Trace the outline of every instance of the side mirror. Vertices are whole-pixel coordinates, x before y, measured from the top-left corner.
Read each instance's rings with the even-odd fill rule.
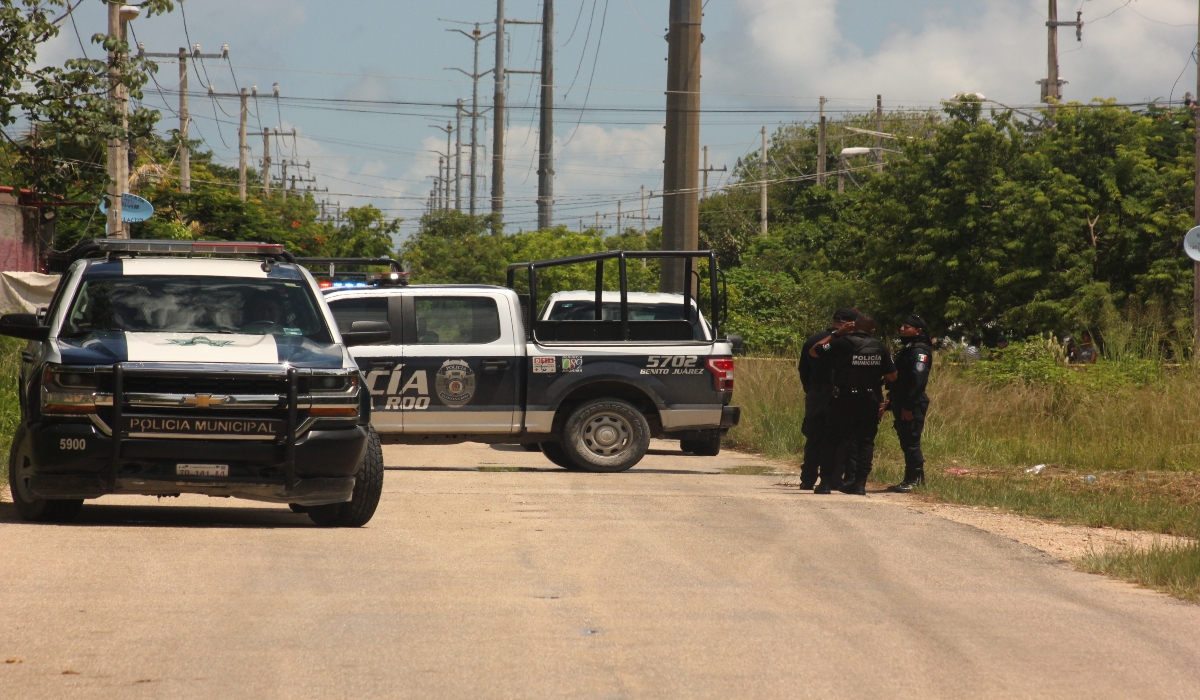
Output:
[[[389,341],[393,335],[390,326],[387,322],[377,321],[352,321],[349,332],[341,333],[344,344],[348,347],[367,345]]]
[[[726,339],[732,346],[733,355],[743,355],[745,352],[745,346],[743,337],[736,334],[729,334]]]
[[[48,339],[50,329],[46,326],[40,325],[37,315],[32,313],[13,313],[0,316],[0,335],[36,341],[44,341]]]

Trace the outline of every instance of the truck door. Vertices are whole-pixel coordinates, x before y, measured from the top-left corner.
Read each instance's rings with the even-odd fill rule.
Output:
[[[353,347],[351,351],[363,375],[365,384],[372,397],[372,424],[378,433],[400,433],[403,428],[403,412],[396,401],[389,402],[389,388],[393,396],[398,389],[403,362],[401,300],[397,295],[384,296],[355,296],[332,300],[328,302],[340,332],[348,332],[353,321],[381,321],[389,323],[392,333],[391,339],[377,344]]]
[[[403,405],[413,404],[404,414],[403,432],[415,434],[511,434],[520,427],[514,419],[519,409],[520,354],[511,321],[507,299],[487,294],[471,294],[456,290],[429,290],[404,295],[404,377],[397,396]]]

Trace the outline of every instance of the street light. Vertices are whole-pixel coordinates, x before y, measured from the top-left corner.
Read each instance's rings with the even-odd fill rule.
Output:
[[[844,179],[847,166],[847,159],[851,157],[867,155],[871,153],[871,149],[866,147],[848,147],[841,150],[839,154],[838,189],[839,195],[845,192]]]

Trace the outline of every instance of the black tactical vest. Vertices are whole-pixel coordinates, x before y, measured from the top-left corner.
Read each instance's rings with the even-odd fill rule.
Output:
[[[852,334],[844,337],[852,345],[853,351],[847,355],[840,355],[836,358],[833,373],[834,384],[840,388],[878,389],[883,381],[885,357],[888,351],[880,341],[872,337],[862,335]]]

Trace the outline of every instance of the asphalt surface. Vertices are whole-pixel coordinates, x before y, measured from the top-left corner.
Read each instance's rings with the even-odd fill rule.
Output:
[[[359,530],[322,530],[282,507],[204,498],[101,498],[67,526],[22,524],[9,503],[0,504],[0,662],[0,698],[106,697],[455,698],[511,697],[1182,698],[1200,695],[1200,608],[1082,572],[1029,547],[905,507],[897,496],[817,496],[778,486],[776,476],[722,474],[721,466],[751,471],[763,461],[749,456],[689,457],[656,442],[657,451],[632,472],[610,475],[567,473],[535,454],[476,445],[428,448],[386,447],[385,497],[373,522]]]

